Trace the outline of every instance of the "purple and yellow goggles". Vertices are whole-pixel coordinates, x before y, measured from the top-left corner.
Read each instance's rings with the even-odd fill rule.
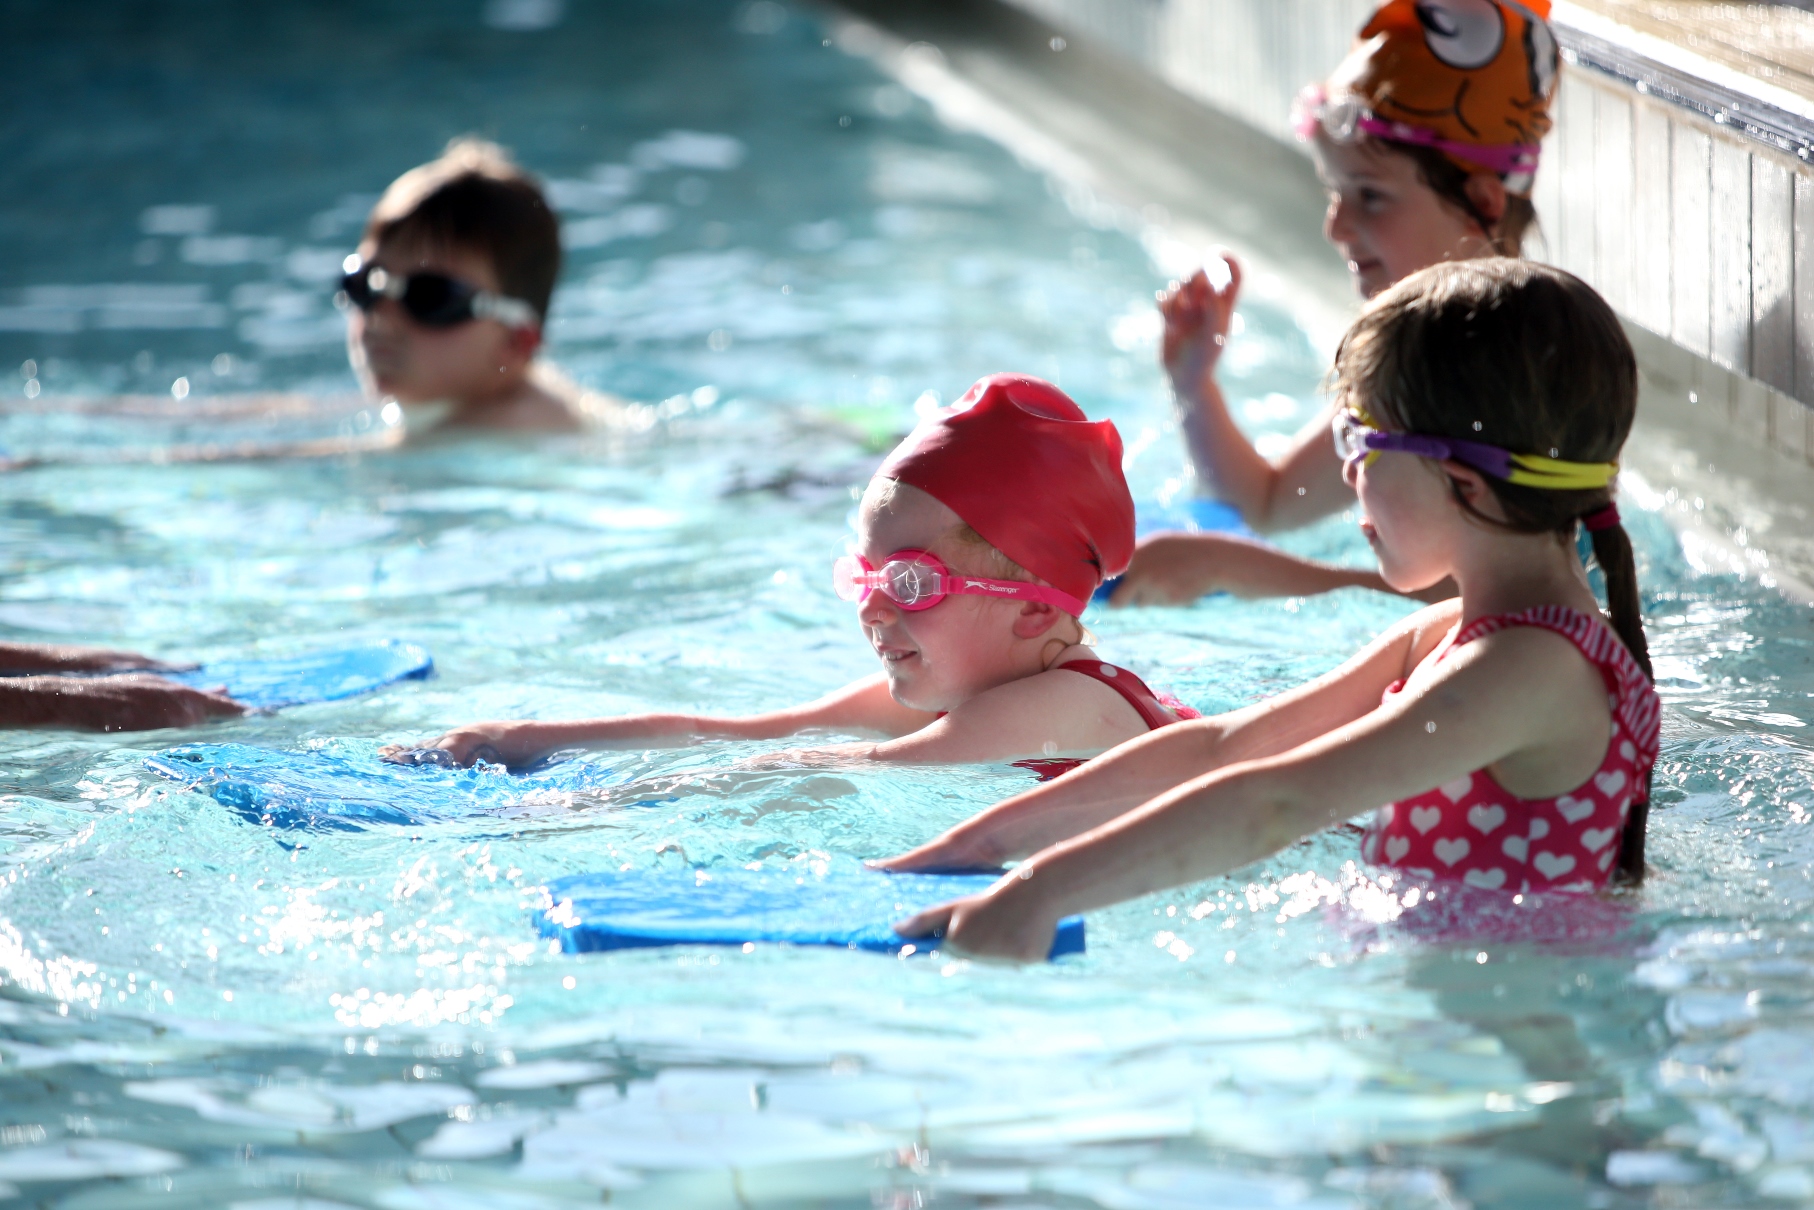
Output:
[[[1494,445],[1453,438],[1383,431],[1369,423],[1371,418],[1354,408],[1338,409],[1331,426],[1336,452],[1346,466],[1384,452],[1400,452],[1440,461],[1452,461],[1467,465],[1491,477],[1514,484],[1551,490],[1589,490],[1607,487],[1618,474],[1618,463],[1576,463],[1542,455],[1516,454]]]
[[[833,563],[833,588],[839,598],[851,602],[864,602],[873,591],[880,591],[904,611],[928,610],[950,595],[974,595],[1013,600],[1029,600],[1049,604],[1077,618],[1085,612],[1085,603],[1057,589],[1028,583],[984,578],[953,573],[941,560],[924,550],[904,549],[891,554],[880,568],[873,567],[862,555],[845,555]]]

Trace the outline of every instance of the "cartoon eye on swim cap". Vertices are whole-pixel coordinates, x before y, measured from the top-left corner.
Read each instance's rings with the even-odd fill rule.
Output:
[[[1559,60],[1558,48],[1554,35],[1547,22],[1529,16],[1527,11],[1526,36],[1526,50],[1530,65],[1532,91],[1534,96],[1546,101],[1552,97],[1556,83]]]
[[[1455,69],[1472,70],[1486,66],[1498,56],[1504,42],[1505,17],[1496,0],[1419,0],[1414,6],[1417,16],[1424,29],[1426,44],[1439,61]]]

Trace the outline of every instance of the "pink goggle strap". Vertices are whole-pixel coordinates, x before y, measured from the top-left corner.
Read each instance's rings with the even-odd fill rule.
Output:
[[[915,610],[930,608],[948,595],[973,595],[1019,600],[1032,600],[1051,605],[1079,618],[1086,608],[1083,602],[1057,589],[1034,584],[952,574],[936,557],[917,551],[903,551],[886,561],[882,569],[873,569],[861,556],[847,555],[835,560],[833,569],[834,589],[839,599],[855,602],[865,600],[871,591],[881,590],[904,609]],[[936,577],[932,590],[914,602],[901,601],[890,589],[894,579],[886,569],[894,563],[911,563]]]
[[[1410,124],[1383,120],[1364,109],[1358,109],[1351,129],[1388,141],[1431,148],[1481,166],[1502,176],[1534,174],[1540,161],[1540,145],[1513,144],[1477,145],[1445,139],[1432,130]],[[1321,125],[1336,141],[1346,141],[1351,135],[1333,128],[1324,120],[1329,100],[1322,86],[1310,85],[1303,90],[1293,105],[1292,124],[1298,138],[1307,142]]]

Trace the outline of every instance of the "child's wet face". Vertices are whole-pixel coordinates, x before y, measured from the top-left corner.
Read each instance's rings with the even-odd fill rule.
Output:
[[[948,711],[981,692],[1028,674],[1021,666],[1013,629],[1018,603],[973,596],[949,596],[928,610],[904,611],[883,592],[872,592],[859,608],[859,620],[888,677],[891,693],[902,704],[922,710]],[[877,480],[864,499],[857,522],[860,553],[876,568],[903,548],[929,551],[954,570],[986,575],[975,548],[958,541],[952,535],[963,523],[956,513],[924,491],[898,483],[885,504],[876,504]]]
[[[1494,255],[1496,251],[1472,218],[1432,190],[1422,179],[1416,161],[1405,155],[1367,143],[1341,144],[1319,135],[1314,142],[1318,173],[1329,194],[1325,221],[1325,236],[1341,252],[1362,295],[1370,298],[1408,275],[1440,262]]]
[[[512,349],[512,331],[495,321],[476,319],[440,329],[419,324],[395,301],[381,298],[371,311],[350,310],[348,338],[350,360],[372,394],[394,397],[405,403],[481,401],[515,387],[523,358]],[[500,292],[489,258],[475,252],[432,246],[417,240],[394,239],[359,248],[361,257],[393,274],[441,273],[486,291]]]

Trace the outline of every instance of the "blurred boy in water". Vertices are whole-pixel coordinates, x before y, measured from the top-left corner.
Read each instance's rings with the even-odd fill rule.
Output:
[[[537,183],[489,141],[456,139],[439,159],[410,170],[393,182],[370,214],[358,251],[347,259],[341,288],[349,310],[349,358],[369,393],[403,403],[413,426],[454,426],[564,432],[613,421],[623,405],[610,397],[582,390],[536,357],[561,261],[558,220]]]

